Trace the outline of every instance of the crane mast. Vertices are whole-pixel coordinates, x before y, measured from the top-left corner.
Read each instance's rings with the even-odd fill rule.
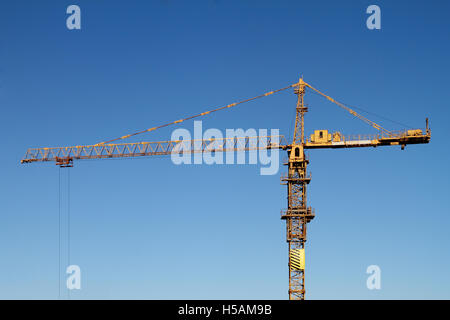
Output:
[[[288,171],[287,176],[281,176],[281,184],[287,185],[287,209],[281,211],[281,218],[286,220],[286,240],[288,244],[288,253],[289,287],[288,292],[290,300],[305,300],[305,243],[307,239],[307,225],[315,216],[315,210],[307,205],[307,187],[311,180],[311,175],[306,172],[309,161],[305,154],[305,149],[335,148],[374,147],[386,145],[401,145],[402,151],[407,144],[428,143],[431,135],[428,125],[428,119],[426,119],[426,128],[425,132],[419,129],[396,132],[389,131],[372,121],[360,115],[353,110],[323,93],[305,82],[301,77],[293,92],[297,95],[296,116],[292,145],[284,147],[288,152]],[[309,139],[305,139],[304,128],[304,118],[308,109],[304,102],[305,88],[307,87],[316,92],[347,111],[354,116],[367,123],[381,133],[368,138],[359,136],[345,139],[338,131],[332,134],[325,130],[316,130]]]
[[[305,155],[304,150],[304,118],[305,114],[308,110],[304,103],[305,85],[302,79],[299,80],[299,86],[293,90],[298,95],[296,110],[296,115],[294,132],[292,144],[288,151],[288,175],[281,178],[281,183],[287,185],[287,209],[283,211],[281,218],[286,220],[286,240],[288,244],[288,253],[289,287],[288,291],[290,300],[304,299],[305,295],[305,245],[307,234],[307,225],[314,217],[314,212],[311,207],[307,207],[307,187],[312,177],[307,175],[307,170],[308,160]]]

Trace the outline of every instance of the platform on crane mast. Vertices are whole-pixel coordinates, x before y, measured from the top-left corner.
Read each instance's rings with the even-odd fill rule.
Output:
[[[285,219],[295,217],[300,218],[305,218],[307,222],[307,223],[314,219],[315,215],[315,211],[312,207],[303,208],[299,207],[301,208],[293,208],[282,210],[281,211],[281,219]]]

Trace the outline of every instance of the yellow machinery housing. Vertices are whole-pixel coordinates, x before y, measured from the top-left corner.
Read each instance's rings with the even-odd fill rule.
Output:
[[[329,131],[327,130],[315,130],[313,134],[310,136],[312,144],[313,143],[323,143],[330,142],[331,140],[331,134],[327,132]]]

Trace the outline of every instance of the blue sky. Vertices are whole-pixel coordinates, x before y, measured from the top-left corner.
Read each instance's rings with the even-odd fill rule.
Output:
[[[308,203],[316,209],[316,217],[308,228],[306,285],[308,299],[450,299],[449,174],[448,126],[449,48],[448,1],[375,1],[177,1],[43,1],[1,1],[0,10],[0,132],[2,136],[0,194],[0,298],[58,299],[58,273],[64,283],[63,268],[68,264],[67,235],[67,169],[60,170],[52,164],[19,165],[27,148],[92,144],[167,122],[294,83],[300,75],[308,82],[337,99],[413,127],[424,127],[425,117],[431,117],[432,141],[427,145],[370,149],[309,151],[311,179]],[[70,171],[70,263],[81,266],[82,290],[70,292],[70,298],[205,299],[287,299],[287,251],[284,222],[279,219],[279,211],[286,206],[286,188],[279,185],[279,175],[260,176],[258,165],[174,165],[168,156],[133,160],[79,161]],[[274,128],[291,137],[296,97],[289,91],[203,118],[203,128]],[[374,133],[373,129],[311,93],[305,96],[310,109],[306,119],[306,132],[321,129],[339,130],[345,134]],[[366,267],[375,263],[382,269],[381,291],[366,289]],[[373,3],[381,6],[381,30],[367,30],[365,9]],[[81,6],[82,30],[66,29],[66,8],[72,4]],[[62,190],[61,271],[58,267],[58,184],[60,175]],[[168,140],[174,127],[140,137],[134,141]],[[394,123],[366,115],[389,129],[403,129]],[[193,122],[185,122],[182,127],[193,130]],[[68,298],[67,290],[61,289],[61,298]]]

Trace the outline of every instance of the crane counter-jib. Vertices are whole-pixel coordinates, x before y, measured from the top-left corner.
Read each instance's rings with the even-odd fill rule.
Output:
[[[320,140],[316,140],[313,136],[305,142],[304,149],[342,148],[366,147],[391,146],[400,145],[403,150],[405,146],[411,144],[417,144],[428,143],[431,138],[431,134],[429,128],[424,131],[420,129],[415,130],[407,130],[403,132],[386,137],[384,136],[361,137],[357,136],[352,138],[339,136],[341,135],[334,133],[332,138],[330,133],[328,138],[324,138]]]

